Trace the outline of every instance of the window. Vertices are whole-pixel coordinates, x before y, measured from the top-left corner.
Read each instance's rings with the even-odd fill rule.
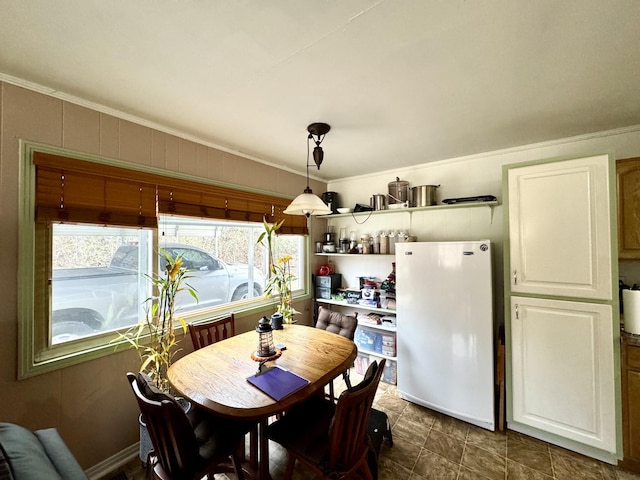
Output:
[[[144,300],[151,295],[150,284],[144,275],[152,275],[150,258],[151,246],[151,234],[149,230],[83,225],[53,224],[52,229],[52,263],[51,326],[50,343],[56,345],[85,337],[129,327],[137,323],[144,315]]]
[[[268,256],[263,247],[255,243],[263,229],[263,225],[254,223],[224,222],[206,219],[161,215],[159,226],[159,246],[173,255],[182,255],[184,265],[189,271],[191,278],[189,282],[198,293],[199,303],[192,308],[205,308],[218,302],[234,302],[253,298],[262,297],[268,274]],[[299,235],[287,235],[278,238],[277,246],[278,250],[284,250],[296,260],[296,282],[292,287],[300,292],[304,287],[302,281],[304,277],[301,259],[303,259],[304,237]],[[213,270],[206,265],[215,263]],[[180,305],[181,311],[186,307]]]
[[[177,313],[188,321],[233,310],[254,308],[266,303],[263,292],[268,273],[268,254],[255,241],[263,230],[262,217],[271,215],[275,222],[290,200],[190,181],[184,178],[174,179],[153,171],[129,169],[118,163],[97,159],[92,163],[73,157],[40,152],[39,147],[26,145],[21,186],[25,200],[21,208],[20,290],[19,294],[20,378],[113,352],[117,333],[136,324],[146,313],[146,300],[152,293],[149,277],[164,271],[165,252],[173,257],[180,256],[188,273],[188,282],[197,292],[197,301],[184,290],[177,299]],[[276,257],[290,254],[297,282],[291,287],[297,295],[305,294],[306,218],[303,226],[299,219],[293,219],[281,230],[289,234],[278,237]]]

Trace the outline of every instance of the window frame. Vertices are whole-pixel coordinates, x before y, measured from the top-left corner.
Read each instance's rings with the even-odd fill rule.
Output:
[[[270,196],[275,193],[246,188],[242,190],[236,186],[148,166],[138,165],[94,155],[76,152],[57,147],[20,140],[19,144],[18,227],[18,283],[17,302],[18,324],[18,379],[23,379],[112,354],[128,348],[123,342],[114,341],[114,331],[55,345],[48,345],[48,331],[51,319],[48,306],[51,296],[51,286],[47,284],[52,263],[52,229],[48,227],[54,222],[36,223],[36,168],[33,161],[35,152],[45,153],[167,177],[178,180],[228,188]],[[231,312],[249,315],[260,312],[276,303],[275,299],[260,298],[233,303],[233,309],[228,305],[195,312],[187,317],[190,322]],[[310,248],[309,235],[305,235],[301,252],[304,274],[301,280],[301,288],[294,292],[294,301],[311,299],[310,272]],[[40,307],[34,306],[34,298],[40,288],[46,293],[46,298]],[[158,226],[152,229],[153,247],[158,248]]]

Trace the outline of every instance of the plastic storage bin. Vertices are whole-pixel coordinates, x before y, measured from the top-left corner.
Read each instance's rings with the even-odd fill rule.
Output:
[[[370,352],[382,354],[383,352],[383,337],[382,332],[374,329],[358,326],[355,332],[354,340],[359,350],[363,350]]]
[[[394,357],[396,356],[396,337],[395,333],[391,332],[382,332],[382,353],[387,356]]]
[[[315,294],[316,298],[323,299],[331,299],[333,294],[337,292],[341,285],[342,278],[342,274],[332,274],[328,275],[319,275],[315,276]]]
[[[364,375],[369,365],[373,361],[379,361],[383,359],[377,356],[364,353],[359,353],[355,361],[355,369],[358,374]],[[381,380],[387,383],[395,385],[397,382],[397,362],[394,360],[386,359],[385,369]]]
[[[392,357],[396,357],[396,333],[358,325],[354,337],[354,341],[358,347],[359,350],[363,350],[370,353],[377,353]]]

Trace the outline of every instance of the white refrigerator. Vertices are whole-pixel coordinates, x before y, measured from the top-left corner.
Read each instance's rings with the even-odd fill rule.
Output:
[[[401,398],[481,427],[491,430],[495,430],[494,350],[491,259],[491,245],[488,240],[451,242],[409,242],[396,244],[397,351],[397,387]]]

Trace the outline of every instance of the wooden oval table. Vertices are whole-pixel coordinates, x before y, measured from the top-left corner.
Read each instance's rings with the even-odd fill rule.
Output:
[[[259,364],[251,359],[251,354],[255,352],[258,342],[258,333],[252,331],[237,335],[195,351],[178,360],[169,368],[168,378],[172,386],[182,395],[191,401],[219,415],[247,420],[257,420],[259,427],[259,479],[269,479],[268,440],[264,434],[268,417],[287,410],[292,406],[306,399],[351,366],[357,356],[357,348],[353,342],[339,335],[312,327],[299,325],[285,325],[284,329],[273,331],[274,343],[284,343],[286,347],[281,356],[267,365],[277,365],[308,380],[309,384],[277,402],[262,391],[248,382],[247,378],[255,374]]]

